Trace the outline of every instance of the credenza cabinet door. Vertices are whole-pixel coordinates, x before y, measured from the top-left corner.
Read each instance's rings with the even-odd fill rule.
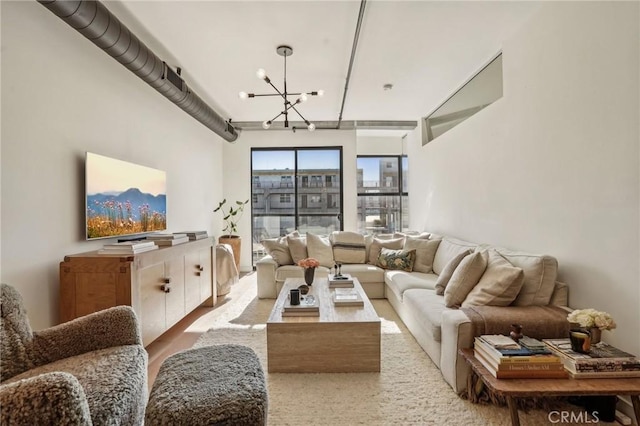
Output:
[[[166,315],[166,295],[164,287],[166,285],[165,280],[165,270],[164,261],[138,270],[141,296],[139,317],[141,324],[144,345],[149,344],[167,330]]]

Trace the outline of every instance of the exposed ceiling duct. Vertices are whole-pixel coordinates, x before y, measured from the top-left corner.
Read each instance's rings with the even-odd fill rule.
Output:
[[[159,92],[214,132],[229,142],[236,141],[238,134],[235,128],[227,122],[188,87],[182,78],[144,44],[116,17],[100,2],[93,0],[36,0],[107,53]]]

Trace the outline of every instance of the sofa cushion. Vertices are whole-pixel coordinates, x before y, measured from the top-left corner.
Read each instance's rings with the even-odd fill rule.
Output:
[[[551,299],[554,289],[555,283],[557,276],[558,263],[556,259],[551,256],[512,251],[501,248],[495,248],[501,255],[513,265],[523,269],[524,277],[524,282],[521,290],[512,305],[520,306],[535,305],[547,305]]]
[[[330,238],[332,245],[334,261],[338,263],[351,264],[361,264],[366,262],[366,248],[364,236],[355,232],[339,231],[335,231],[331,234]]]
[[[333,256],[333,251],[328,237],[323,237],[307,232],[307,246],[308,256],[316,259],[319,261],[320,265],[329,268],[333,267],[335,263]]]
[[[432,271],[433,260],[437,249],[441,240],[432,240],[419,237],[407,236],[405,239],[403,249],[406,250],[416,250],[416,256],[413,268],[414,271],[425,273],[431,273]]]
[[[467,255],[471,254],[471,250],[468,249],[458,254],[449,261],[438,276],[438,278],[435,287],[436,294],[443,295],[446,287],[450,280],[454,272],[460,263]]]
[[[293,263],[296,264],[301,260],[308,257],[306,238],[302,237],[287,236],[287,243]]]
[[[446,265],[455,257],[460,253],[469,249],[473,252],[477,246],[476,244],[449,237],[444,237],[439,245],[434,258],[433,266],[433,270],[436,274],[440,275]]]
[[[437,276],[431,273],[429,274],[414,272],[409,273],[404,271],[394,270],[389,270],[384,275],[384,281],[389,289],[395,293],[399,300],[403,301],[403,295],[406,290],[418,288],[419,289],[425,289],[434,290]]]
[[[522,269],[512,265],[493,248],[488,251],[488,261],[486,270],[478,282],[469,293],[461,305],[464,308],[471,306],[489,305],[494,306],[507,306],[512,303],[522,288],[524,276]]]
[[[279,265],[293,265],[293,260],[287,243],[286,236],[281,238],[269,239],[265,239],[261,242],[267,252],[273,259]]]
[[[399,270],[410,272],[413,270],[413,265],[415,260],[416,250],[395,250],[384,248],[381,248],[381,253],[378,259],[377,266],[378,266],[384,269]]]
[[[361,283],[381,283],[385,281],[384,274],[384,270],[376,266],[367,264],[343,264],[341,270],[342,274],[350,274],[358,278]]]
[[[413,317],[422,325],[424,331],[431,335],[434,341],[441,342],[441,335],[442,313],[447,309],[444,303],[443,296],[436,295],[434,291],[425,289],[409,289],[404,292],[403,302],[412,313]]]
[[[404,238],[398,238],[383,240],[376,237],[373,240],[369,248],[369,258],[368,260],[370,264],[376,265],[382,249],[383,247],[388,249],[397,250],[402,249],[404,242]]]
[[[488,255],[486,251],[472,253],[465,257],[460,263],[454,272],[444,292],[444,299],[446,307],[459,307],[465,299],[468,294],[477,283],[487,267]]]

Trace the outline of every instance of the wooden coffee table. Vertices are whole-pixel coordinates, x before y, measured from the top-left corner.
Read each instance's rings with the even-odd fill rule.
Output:
[[[331,298],[333,290],[329,288],[327,279],[317,278],[311,287],[310,294],[317,298],[320,304],[320,315],[316,317],[282,317],[282,310],[290,290],[304,283],[302,278],[290,278],[286,280],[273,308],[267,323],[267,344],[268,372],[293,373],[344,372],[380,372],[380,356],[381,326],[380,319],[359,282],[354,276],[354,287],[360,294],[364,301],[364,307],[335,307]]]
[[[640,378],[630,378],[560,379],[497,379],[474,357],[473,349],[461,349],[460,353],[478,376],[491,391],[506,398],[510,413],[512,425],[519,426],[518,408],[514,398],[564,396],[607,395],[629,395],[632,400],[636,421],[640,423]]]

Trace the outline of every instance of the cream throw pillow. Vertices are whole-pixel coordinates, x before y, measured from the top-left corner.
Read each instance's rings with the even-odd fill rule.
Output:
[[[431,273],[432,271],[433,260],[436,252],[441,240],[430,240],[419,237],[406,236],[403,249],[406,250],[415,250],[416,252],[415,260],[413,266],[413,271],[425,273]]]
[[[491,248],[488,252],[489,256],[487,267],[484,273],[478,282],[468,294],[461,306],[463,307],[487,305],[496,306],[508,306],[514,301],[523,286],[524,280],[524,274],[522,269],[514,266],[510,263],[495,250]]]
[[[361,234],[355,232],[341,231],[334,231],[331,235],[330,239],[332,243],[334,261],[338,263],[351,264],[362,264],[366,262],[366,252],[365,237]]]
[[[403,248],[404,238],[388,239],[382,239],[374,238],[370,246],[369,251],[369,264],[376,265],[379,257],[381,253],[381,249],[384,248],[395,250],[399,250]]]
[[[489,256],[486,251],[482,251],[473,253],[465,257],[460,263],[454,272],[448,284],[445,289],[444,294],[445,305],[450,308],[459,307],[463,302],[469,293],[478,282],[486,269]]]
[[[329,240],[327,237],[323,237],[307,232],[307,251],[309,257],[317,259],[322,267],[332,268],[335,265],[332,248]]]
[[[435,285],[435,290],[437,295],[443,295],[446,287],[450,280],[455,270],[463,259],[471,253],[470,249],[462,252],[455,256],[448,262],[439,275]]]
[[[299,237],[287,236],[287,242],[293,262],[296,265],[299,261],[308,257],[306,239],[303,237]]]
[[[291,256],[289,248],[286,241],[286,237],[283,238],[269,239],[262,240],[262,244],[267,252],[274,260],[278,265],[293,265],[293,260]]]

